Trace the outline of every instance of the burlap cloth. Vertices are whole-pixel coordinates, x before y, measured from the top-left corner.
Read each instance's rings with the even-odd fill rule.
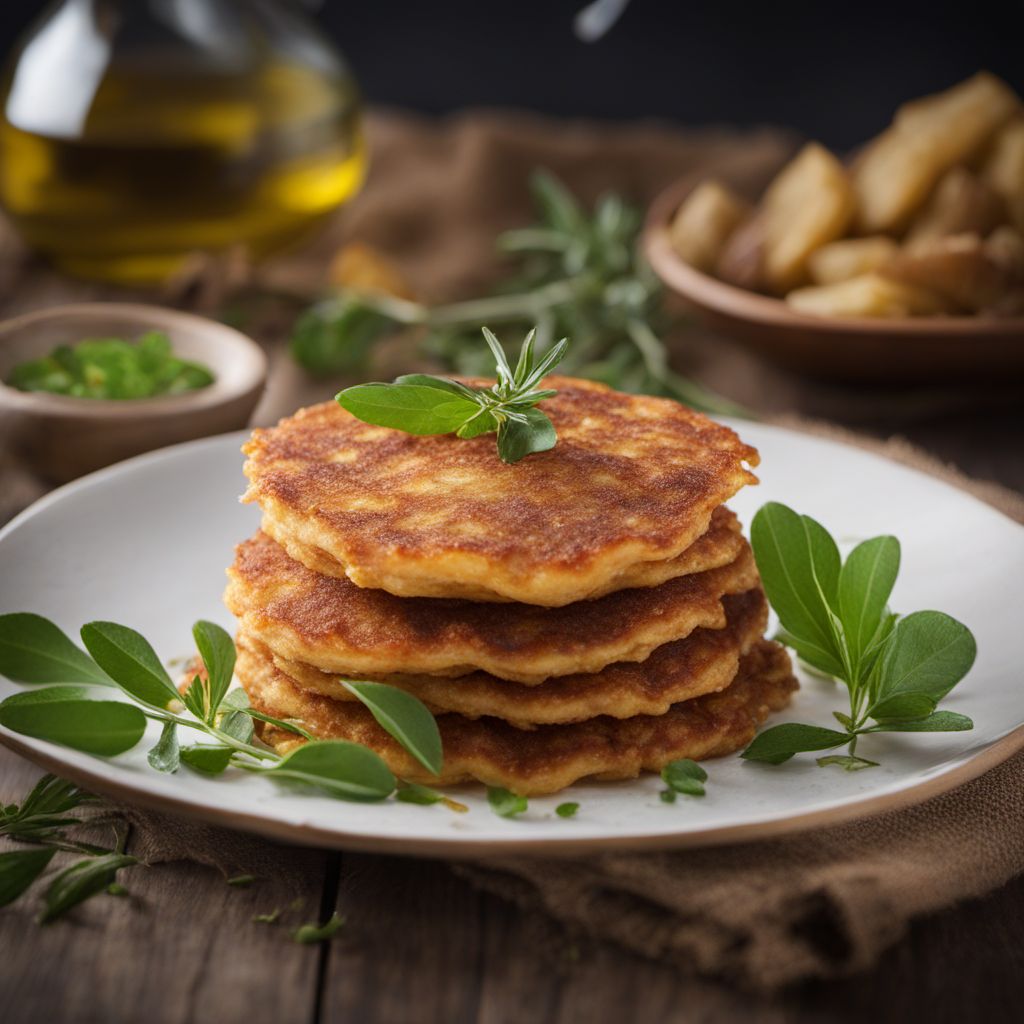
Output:
[[[613,854],[569,859],[507,859],[455,866],[474,883],[546,914],[569,927],[686,969],[719,976],[765,991],[805,978],[833,976],[863,968],[902,934],[912,917],[991,890],[1024,870],[1024,754],[972,782],[915,808],[781,839],[677,853]],[[554,123],[527,116],[476,114],[438,123],[380,114],[369,125],[374,167],[367,187],[349,211],[315,242],[256,271],[239,260],[199,261],[157,299],[210,312],[249,297],[246,329],[266,345],[272,356],[272,380],[256,418],[263,423],[334,390],[331,382],[310,382],[291,365],[281,346],[296,308],[260,298],[265,291],[314,296],[323,283],[328,258],[343,240],[358,239],[390,253],[424,297],[447,298],[473,294],[496,274],[491,243],[496,231],[528,220],[530,207],[524,182],[532,168],[543,165],[563,177],[587,201],[612,187],[641,202],[681,175],[719,173],[754,188],[765,182],[793,148],[795,139],[776,131],[737,133],[718,130],[686,133],[653,123],[624,127]],[[695,329],[682,336],[684,365],[736,397],[798,428],[837,435],[944,478],[1024,522],[1024,499],[1005,487],[969,480],[901,439],[871,440],[842,431],[834,421],[867,423],[879,432],[897,411],[909,424],[919,417],[958,416],[977,407],[979,395],[959,389],[893,394],[844,391],[784,378]],[[132,849],[151,863],[187,858],[233,871],[272,869],[264,841],[124,807],[133,826]],[[0,282],[4,315],[61,301],[127,294],[64,280],[28,257],[8,232],[0,236]],[[15,511],[45,489],[24,469],[3,462],[0,466],[0,517]],[[1002,396],[989,387],[983,397],[986,411]],[[808,412],[833,424],[809,423]]]

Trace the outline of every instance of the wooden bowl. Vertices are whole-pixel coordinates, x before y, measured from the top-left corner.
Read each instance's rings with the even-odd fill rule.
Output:
[[[650,206],[642,242],[647,259],[661,280],[691,306],[708,326],[781,367],[822,380],[885,384],[1017,378],[1024,378],[1024,318],[994,318],[959,316],[935,316],[894,319],[817,317],[794,310],[781,300],[745,290],[718,280],[688,265],[675,252],[669,240],[669,227],[677,208],[695,184],[692,179],[676,183],[660,194]]]
[[[191,314],[149,305],[112,303],[82,303],[33,312],[0,323],[0,438],[36,473],[49,481],[60,483],[137,454],[176,443],[245,427],[265,387],[267,358],[256,343],[231,327]],[[1,383],[17,363],[47,355],[54,347],[92,337],[112,336],[133,339],[153,328],[168,334],[175,354],[208,366],[216,380],[205,388],[183,394],[131,400],[103,400],[21,391]]]

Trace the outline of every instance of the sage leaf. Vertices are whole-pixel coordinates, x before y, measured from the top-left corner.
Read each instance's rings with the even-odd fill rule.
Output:
[[[557,441],[557,435],[554,427],[549,418],[538,409],[532,408],[518,414],[522,419],[508,417],[499,425],[497,442],[499,456],[505,464],[516,463],[528,455],[553,449]]]
[[[816,762],[819,767],[836,766],[841,767],[848,771],[857,771],[872,767],[877,767],[879,763],[854,755],[830,755],[818,758]]]
[[[828,749],[849,742],[851,737],[847,733],[816,726],[796,723],[784,723],[770,728],[758,734],[748,747],[742,752],[741,758],[773,764],[780,764],[800,752]]]
[[[341,798],[356,801],[372,801],[384,799],[394,791],[396,783],[395,777],[380,757],[371,750],[358,744],[339,740],[307,742],[288,753],[278,762],[265,770],[270,776],[320,787]]]
[[[442,741],[434,716],[418,698],[399,688],[382,683],[345,681],[343,685],[367,707],[379,725],[431,774],[440,775],[443,765]]]
[[[50,620],[32,613],[19,612],[0,615],[0,675],[20,683],[88,683],[110,686],[112,681],[93,659],[76,645]]]
[[[838,584],[838,607],[844,626],[845,635],[854,656],[859,659],[869,648],[880,626],[899,570],[900,558],[900,544],[893,536],[879,536],[859,544],[850,552],[841,568]]]
[[[204,774],[213,775],[220,775],[228,766],[234,753],[233,748],[226,746],[197,744],[180,748],[180,760],[191,768]]]
[[[82,626],[81,634],[86,648],[103,670],[129,695],[153,707],[164,708],[170,700],[178,698],[177,690],[149,643],[142,635],[128,627],[113,622],[95,621]]]
[[[844,675],[844,666],[838,644],[829,600],[838,590],[840,559],[835,543],[821,525],[781,504],[772,502],[761,507],[751,523],[751,541],[761,578],[770,601],[787,633],[805,645],[800,655],[821,670],[837,677]]]
[[[518,795],[503,787],[487,787],[488,802],[494,813],[502,817],[513,817],[527,811],[528,807],[528,799],[524,796]]]
[[[707,771],[695,761],[688,759],[679,759],[668,764],[662,769],[661,776],[664,782],[675,792],[693,796],[705,796],[704,784],[707,779]]]
[[[56,852],[54,847],[28,850],[17,850],[0,854],[0,907],[9,905],[22,895],[43,872],[49,864]]]
[[[396,790],[395,799],[403,802],[420,805],[431,805],[441,802],[445,799],[444,794],[432,788],[417,784],[404,783]]]
[[[470,439],[497,430],[499,425],[492,412],[484,407],[479,412],[460,426],[456,433],[460,439]]]
[[[220,708],[221,712],[219,727],[220,731],[233,739],[243,743],[251,743],[254,732],[252,717],[246,712],[249,708],[249,700],[245,690],[240,687],[228,692],[222,700]]]
[[[180,765],[180,751],[177,733],[177,726],[175,722],[169,721],[164,723],[160,738],[157,743],[147,754],[147,759],[151,767],[158,771],[166,773],[173,773],[177,771]]]
[[[80,690],[74,687],[53,687],[15,694],[0,703],[0,725],[20,734],[55,743],[98,756],[114,756],[134,747],[144,735],[147,719],[138,707],[119,701],[82,700]]]
[[[105,891],[116,879],[117,872],[123,868],[136,864],[137,858],[118,853],[112,853],[86,859],[70,866],[58,874],[47,889],[44,899],[44,909],[39,919],[40,923],[45,924],[53,921],[92,896]]]
[[[875,725],[863,731],[868,732],[936,732],[967,731],[973,729],[973,721],[967,716],[952,711],[936,711],[926,717],[907,721],[891,720],[880,721]]]
[[[394,384],[420,386],[435,389],[453,395],[465,398],[478,404],[477,393],[470,387],[450,378],[424,374],[407,374],[396,377]]]
[[[204,620],[198,620],[193,626],[193,637],[207,673],[208,697],[208,705],[204,719],[211,722],[229,688],[233,675],[236,657],[236,651],[233,639],[223,628],[214,623]]]
[[[946,614],[935,611],[919,611],[900,619],[894,627],[880,666],[879,694],[881,699],[912,692],[926,695],[937,703],[964,677],[973,664],[976,654],[976,644],[973,636],[966,626]]]
[[[422,436],[452,433],[481,408],[476,400],[422,385],[371,383],[348,388],[337,394],[336,400],[345,409],[364,422]]]

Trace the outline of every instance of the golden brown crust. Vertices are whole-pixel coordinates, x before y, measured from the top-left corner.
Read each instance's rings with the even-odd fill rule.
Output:
[[[760,587],[740,594],[723,597],[728,622],[724,629],[697,629],[687,638],[660,646],[643,662],[622,662],[608,666],[598,673],[560,676],[537,686],[525,686],[479,672],[455,678],[393,674],[373,677],[412,693],[437,712],[455,712],[470,718],[491,716],[525,729],[536,725],[576,722],[602,715],[618,718],[664,714],[671,705],[724,689],[735,677],[740,659],[759,640],[767,624],[767,602]],[[268,658],[300,689],[337,700],[357,700],[342,684],[342,677],[328,675],[310,666],[278,657],[262,645],[240,634],[239,645],[253,648],[255,653]]]
[[[400,598],[383,591],[357,587],[346,579],[318,575],[292,559],[267,535],[260,533],[237,547],[225,599],[228,609],[240,619],[241,630],[287,660],[305,663],[326,672],[352,677],[387,674],[463,675],[476,669],[513,681],[534,685],[552,676],[599,671],[613,662],[642,660],[662,644],[684,637],[698,627],[720,628],[726,624],[720,597],[752,589],[759,581],[752,554],[745,540],[737,560],[714,570],[675,578],[656,587],[618,591],[598,599],[554,609],[522,604],[477,603],[456,599]],[[735,535],[727,531],[730,547]]]
[[[733,431],[670,400],[621,393],[591,382],[553,376],[544,384],[559,390],[543,407],[559,433],[556,448],[507,466],[496,457],[493,435],[462,441],[449,436],[419,437],[362,423],[333,402],[306,408],[269,430],[256,430],[244,449],[250,486],[244,499],[260,503],[268,529],[299,558],[311,547],[326,553],[315,560],[319,571],[342,571],[358,585],[384,589],[401,596],[458,596],[479,600],[510,600],[553,606],[579,601],[622,584],[633,565],[674,559],[706,531],[712,511],[746,484],[757,481],[744,464],[757,465],[757,451],[741,442]]]
[[[746,746],[769,713],[785,707],[797,686],[786,651],[773,641],[760,641],[743,659],[735,681],[725,690],[678,704],[661,716],[642,715],[622,720],[600,717],[574,724],[542,726],[526,732],[494,718],[469,719],[455,714],[438,715],[445,760],[441,777],[431,776],[380,728],[364,706],[309,694],[295,687],[273,664],[244,648],[239,652],[238,673],[255,709],[277,717],[299,719],[317,738],[354,740],[376,750],[399,776],[410,781],[446,785],[474,779],[528,795],[555,793],[581,778],[620,779],[636,777],[642,771],[658,771],[669,762],[682,757],[700,759],[728,754]],[[257,722],[262,738],[283,753],[300,742],[293,734]]]

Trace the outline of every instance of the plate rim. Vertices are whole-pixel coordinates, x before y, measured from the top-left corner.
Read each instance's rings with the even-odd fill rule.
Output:
[[[769,820],[646,835],[609,835],[598,837],[419,838],[346,831],[343,825],[331,827],[279,820],[254,812],[219,807],[187,796],[177,797],[159,792],[68,762],[45,741],[25,739],[0,727],[0,744],[40,767],[110,799],[149,810],[258,835],[275,841],[322,848],[457,860],[509,856],[570,856],[590,853],[694,849],[734,843],[747,843],[804,833],[812,828],[832,827],[921,804],[974,780],[1024,749],[1024,722],[956,765],[894,791],[847,800],[837,805]],[[187,449],[198,449],[249,435],[249,431],[231,431],[166,447],[132,457],[62,485],[39,498],[0,529],[0,542],[24,522],[72,492],[119,474],[137,464],[156,462]],[[846,448],[944,487],[1021,530],[1024,526],[1001,510],[947,480],[896,460],[877,450],[786,425],[760,421],[758,427]],[[718,417],[733,426],[733,419]]]

